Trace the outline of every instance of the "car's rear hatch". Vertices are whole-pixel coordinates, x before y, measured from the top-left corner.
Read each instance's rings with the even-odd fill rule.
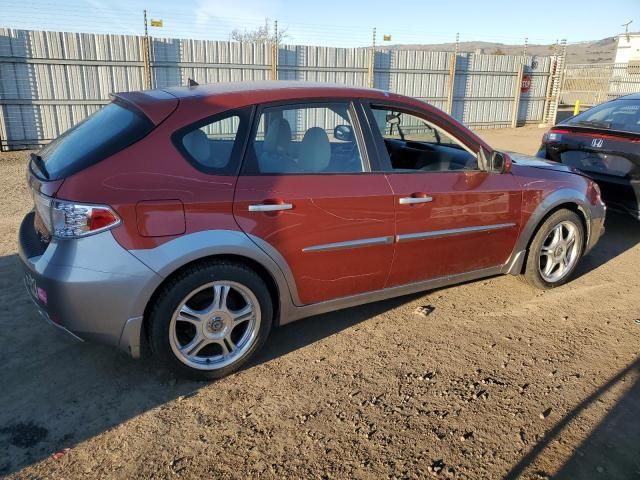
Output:
[[[31,222],[44,247],[48,244],[50,233],[42,216],[47,214],[47,209],[43,206],[49,197],[55,197],[65,179],[121,151],[146,136],[175,110],[179,100],[167,92],[160,91],[115,93],[112,101],[64,133],[37,152],[31,154],[27,176],[27,180],[34,199],[35,207]],[[23,225],[20,235],[29,235],[28,226]]]

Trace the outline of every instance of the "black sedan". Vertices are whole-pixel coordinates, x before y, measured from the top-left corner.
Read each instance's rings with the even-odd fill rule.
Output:
[[[628,213],[640,220],[640,92],[618,98],[599,105],[559,123],[545,134],[537,156],[565,164],[575,168],[596,181],[601,188],[603,200],[610,208]]]

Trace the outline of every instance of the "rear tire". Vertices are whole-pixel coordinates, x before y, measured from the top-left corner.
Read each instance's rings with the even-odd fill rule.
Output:
[[[555,212],[544,221],[536,233],[528,249],[524,273],[521,277],[527,284],[540,289],[549,289],[562,285],[570,280],[584,251],[585,236],[583,223],[577,214],[567,209],[562,209]]]
[[[152,352],[166,366],[179,375],[201,380],[221,378],[239,369],[262,347],[268,336],[273,322],[273,306],[271,296],[265,283],[256,272],[241,264],[221,261],[190,266],[169,281],[158,295],[149,315],[149,335]]]

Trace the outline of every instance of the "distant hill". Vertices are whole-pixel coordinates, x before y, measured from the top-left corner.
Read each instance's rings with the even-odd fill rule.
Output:
[[[588,41],[569,44],[567,48],[567,63],[573,64],[580,63],[610,63],[614,61],[617,44],[617,37],[609,37],[595,41]],[[489,42],[475,41],[459,42],[459,52],[474,52],[478,50],[486,54],[502,54],[509,55],[522,53],[524,45],[517,45]],[[413,49],[433,51],[454,51],[455,43],[443,43],[441,44],[403,45],[381,45],[390,49]],[[553,55],[554,45],[528,44],[527,49],[527,55]]]

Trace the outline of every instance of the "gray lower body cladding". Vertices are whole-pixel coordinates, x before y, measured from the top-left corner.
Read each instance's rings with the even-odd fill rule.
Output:
[[[42,254],[33,256],[23,238],[20,238],[19,255],[25,275],[25,284],[32,299],[49,320],[80,338],[115,346],[120,346],[135,355],[138,345],[128,345],[121,342],[123,331],[128,320],[142,317],[146,303],[162,278],[133,256],[116,242],[111,232],[106,231],[95,235],[73,240],[52,240]]]
[[[139,356],[144,311],[153,293],[166,277],[190,262],[214,255],[234,255],[250,259],[262,265],[271,276],[278,291],[280,324],[338,309],[499,274],[520,272],[529,239],[546,213],[565,200],[569,191],[549,197],[529,220],[507,264],[457,275],[447,276],[310,305],[301,305],[298,298],[295,280],[285,260],[273,247],[240,231],[220,230],[205,231],[182,236],[153,249],[127,251],[117,243],[110,231],[74,240],[54,240],[43,250],[32,249],[33,239],[24,238],[21,228],[19,255],[24,269],[27,289],[37,306],[51,321],[80,338],[116,346],[135,357]],[[604,205],[593,205],[577,202],[587,222],[587,242],[585,252],[589,251],[602,235],[605,212]]]

